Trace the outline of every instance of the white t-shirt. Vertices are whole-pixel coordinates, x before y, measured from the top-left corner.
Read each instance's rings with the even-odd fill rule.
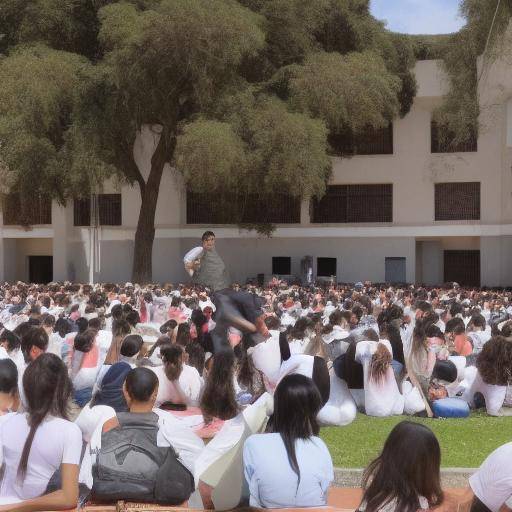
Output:
[[[510,463],[512,459],[512,443],[508,443],[500,447],[490,454],[475,474],[470,477],[469,482],[474,494],[493,512],[497,512],[505,503],[508,507],[512,507],[512,467]]]
[[[50,479],[62,464],[74,464],[79,465],[82,446],[82,435],[80,429],[73,423],[61,418],[49,417],[43,421],[36,432],[32,443],[27,466],[27,471],[24,481],[20,484],[17,474],[19,464],[24,445],[30,430],[26,413],[16,413],[0,425],[0,451],[1,461],[5,463],[5,473],[0,489],[0,504],[9,504],[39,497],[44,493]]]
[[[199,404],[203,381],[196,368],[184,364],[182,372],[178,379],[174,381],[170,381],[166,376],[164,366],[154,367],[148,367],[157,375],[159,382],[159,386],[155,406],[158,407],[165,402],[171,402],[177,404],[183,403],[192,406],[198,406]]]

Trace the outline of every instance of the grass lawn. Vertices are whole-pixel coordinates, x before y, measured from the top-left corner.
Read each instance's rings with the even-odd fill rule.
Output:
[[[402,416],[383,418],[369,417],[359,413],[354,422],[346,427],[330,427],[321,429],[321,436],[329,448],[335,467],[354,468],[362,468],[378,455],[389,433],[396,424],[403,420],[409,420],[419,422],[431,428],[436,435],[440,443],[442,454],[442,467],[460,467],[469,468],[478,467],[489,454],[500,445],[512,441],[512,417],[491,417],[479,412],[475,412],[467,419],[440,419],[414,418]]]

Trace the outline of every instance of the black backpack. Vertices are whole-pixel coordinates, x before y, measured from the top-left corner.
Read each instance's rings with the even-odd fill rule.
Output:
[[[169,505],[179,505],[187,500],[195,489],[193,475],[180,461],[173,447],[157,447],[158,422],[159,418],[155,412],[145,414],[131,413],[118,413],[117,418],[120,426],[102,434],[102,445],[93,468],[93,481],[92,498],[101,501],[115,501],[119,500],[155,503]]]

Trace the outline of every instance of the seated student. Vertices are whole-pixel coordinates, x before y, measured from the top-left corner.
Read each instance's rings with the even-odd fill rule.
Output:
[[[469,512],[510,512],[512,509],[512,475],[510,462],[512,459],[512,443],[508,443],[498,448],[489,455],[480,467],[469,479],[469,483],[473,496],[472,506]]]
[[[318,437],[319,427],[316,418],[322,402],[319,392],[312,380],[302,375],[295,374],[286,376],[278,385],[274,397],[274,412],[272,422],[271,433],[253,435],[246,440],[243,455],[244,471],[250,494],[250,505],[255,507],[274,508],[301,507],[319,507],[326,506],[328,489],[334,478],[333,466],[330,454],[324,442]]]
[[[65,344],[66,336],[71,332],[71,328],[69,322],[64,318],[60,318],[56,320],[53,326],[53,333],[49,337],[49,346],[51,350],[51,353],[54,353],[63,359],[63,350],[65,356],[69,350],[69,346]]]
[[[172,455],[172,446],[187,473],[179,469],[179,474],[190,483],[187,496],[181,498],[180,503],[186,500],[193,489],[193,473],[195,460],[204,448],[204,442],[184,423],[167,412],[154,408],[158,390],[158,377],[149,369],[140,367],[130,370],[127,376],[122,390],[130,412],[116,414],[112,409],[110,417],[104,413],[102,420],[95,429],[85,453],[80,474],[80,481],[93,491],[93,497],[110,500],[123,499],[131,499],[137,501],[170,502],[166,499],[158,500],[159,492],[154,497],[143,493],[141,485],[136,488],[135,495],[133,486],[127,487],[125,483],[131,484],[141,478],[155,478],[154,474],[140,474],[141,467],[147,463],[135,450],[131,451],[124,457],[116,458],[116,471],[124,474],[123,483],[118,480],[113,488],[109,483],[101,480],[98,475],[102,473],[94,469],[95,465],[104,463],[102,456],[102,449],[109,448],[109,443],[124,429],[132,429],[134,442],[140,442],[136,435],[137,425],[145,430],[154,429],[156,435],[148,437],[156,443],[156,447],[161,449],[158,458],[164,460],[168,455]],[[169,491],[173,491],[169,478],[162,475]],[[153,488],[160,487],[158,483],[153,482]],[[158,467],[151,466],[156,473]]]
[[[119,363],[126,363],[130,368],[134,368],[136,365],[136,361],[139,354],[142,349],[144,343],[143,338],[139,335],[133,334],[135,335],[128,335],[123,339],[120,350]],[[98,373],[96,380],[94,392],[101,387],[103,378],[110,369],[114,365],[108,364],[103,364]]]
[[[21,350],[21,339],[15,334],[11,331],[4,329],[0,336],[0,345],[6,352],[9,358],[17,365],[18,371],[22,371],[25,365],[22,351]]]
[[[9,504],[9,510],[20,510],[43,511],[70,509],[76,507],[78,496],[78,475],[80,458],[82,447],[82,438],[79,428],[67,419],[68,402],[73,390],[64,364],[55,354],[43,354],[28,365],[23,377],[23,385],[26,401],[26,412],[10,415],[7,420],[0,425],[0,448],[5,466],[5,472],[0,489],[0,504]],[[62,485],[59,490],[43,496],[51,477],[60,468]]]
[[[74,391],[74,399],[79,407],[83,407],[91,399],[94,385],[100,368],[101,362],[99,356],[99,349],[96,343],[97,330],[88,329],[82,333],[78,333],[74,339],[74,349],[71,358],[71,371],[70,376],[72,380]]]
[[[194,406],[198,406],[202,387],[202,380],[197,370],[194,368],[185,364],[185,353],[183,349],[180,345],[162,345],[160,349],[161,358],[163,362],[162,366],[149,368],[157,375],[159,382],[158,394],[156,400],[156,406],[158,407],[167,402],[175,404]]]
[[[463,356],[467,357],[473,353],[473,347],[470,340],[466,335],[465,330],[465,324],[461,318],[456,317],[451,319],[446,323],[445,332],[445,338],[452,354],[453,355]]]
[[[462,398],[471,406],[475,406],[475,396],[478,392],[482,394],[485,400],[486,411],[489,415],[498,416],[502,414],[501,408],[505,405],[512,406],[512,396],[510,396],[510,370],[512,363],[512,341],[501,336],[496,336],[486,343],[478,357],[476,363],[477,370],[473,376],[473,381],[467,378],[468,386]],[[466,373],[470,373],[468,368]]]
[[[416,512],[420,510],[427,510],[442,505],[444,497],[441,489],[440,474],[440,465],[441,455],[439,443],[431,430],[420,424],[404,421],[394,427],[386,440],[381,454],[368,466],[363,475],[363,497],[357,512]]]
[[[382,417],[392,415],[402,414],[404,409],[404,398],[399,390],[393,369],[391,364],[393,359],[391,344],[388,340],[370,341],[362,341],[357,344],[355,359],[362,364],[364,375],[364,391],[365,411],[367,415]]]
[[[8,413],[17,411],[20,405],[20,402],[18,390],[18,371],[15,363],[9,359],[2,359],[0,362],[0,421],[5,420]]]

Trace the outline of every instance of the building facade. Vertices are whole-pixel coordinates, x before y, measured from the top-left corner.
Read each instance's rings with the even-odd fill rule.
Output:
[[[512,65],[501,60],[480,67],[479,98],[481,110],[479,137],[452,151],[443,146],[440,130],[432,121],[432,114],[446,92],[447,82],[439,61],[418,61],[415,70],[418,92],[411,110],[403,119],[396,119],[387,129],[370,132],[358,140],[330,140],[340,156],[333,156],[333,172],[326,196],[321,200],[301,203],[286,197],[269,213],[262,204],[252,208],[248,220],[252,222],[264,218],[275,223],[276,229],[270,238],[239,229],[222,210],[210,211],[206,199],[187,192],[179,173],[169,167],[164,170],[156,216],[156,236],[153,251],[153,279],[160,282],[185,282],[188,276],[183,270],[182,255],[196,244],[204,229],[214,229],[219,250],[234,279],[240,282],[274,275],[304,277],[311,265],[313,278],[335,278],[339,283],[360,281],[424,283],[431,285],[453,280],[467,285],[512,286]],[[118,282],[130,280],[134,237],[140,205],[140,195],[137,188],[107,182],[94,201],[70,201],[65,208],[54,202],[35,201],[30,230],[17,225],[15,197],[5,201],[0,229],[0,280],[48,281],[53,280]],[[147,126],[138,136],[134,152],[139,167],[147,172],[157,136]]]

